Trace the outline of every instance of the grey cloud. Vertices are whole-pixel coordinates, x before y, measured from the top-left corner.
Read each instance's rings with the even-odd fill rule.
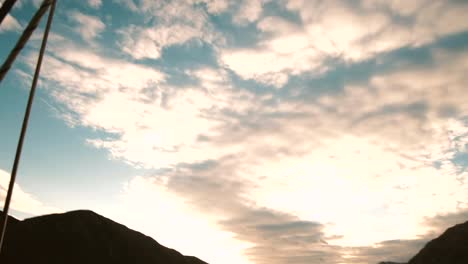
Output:
[[[440,139],[443,133],[449,134],[448,123],[450,118],[459,120],[468,113],[468,105],[463,99],[467,93],[465,87],[468,82],[465,77],[467,54],[463,52],[450,53],[442,50],[442,52],[434,52],[431,64],[408,64],[384,73],[375,73],[367,78],[367,84],[358,83],[345,85],[342,91],[331,95],[322,95],[312,99],[305,100],[301,97],[278,100],[264,99],[259,96],[250,100],[251,107],[246,111],[240,112],[225,110],[211,115],[225,122],[217,128],[219,132],[204,139],[217,146],[234,145],[242,143],[252,144],[250,149],[262,154],[268,153],[273,156],[286,149],[290,155],[296,152],[299,156],[303,151],[319,147],[323,139],[339,136],[344,132],[361,137],[371,136],[377,138],[382,144],[386,143],[399,145],[401,154],[408,150],[423,149]],[[443,126],[437,129],[432,126],[435,121]]]
[[[457,212],[447,214],[437,215],[433,217],[426,218],[425,224],[432,228],[430,234],[437,234],[442,232],[448,228],[457,224],[463,223],[467,221],[468,219],[468,209],[464,209]]]
[[[220,222],[220,225],[227,230],[237,234],[237,238],[255,244],[252,248],[248,249],[246,253],[256,263],[308,263],[319,261],[322,263],[334,263],[341,258],[339,247],[335,247],[327,245],[323,231],[324,226],[319,223],[308,221],[302,221],[292,215],[275,211],[265,208],[246,208],[244,213],[228,220]]]
[[[334,263],[341,258],[341,253],[340,248],[327,245],[323,231],[324,226],[319,223],[308,221],[302,221],[292,215],[275,211],[265,208],[245,208],[244,213],[228,220],[219,223],[226,230],[235,233],[237,238],[254,244],[255,245],[246,251],[248,257],[258,263],[309,263],[317,261],[321,261],[321,263]]]
[[[252,201],[242,198],[242,194],[252,183],[243,180],[237,176],[242,158],[238,156],[229,156],[219,160],[211,160],[194,164],[180,164],[178,168],[162,172],[156,178],[167,180],[166,185],[171,191],[178,193],[203,212],[219,214],[224,218],[217,223],[225,230],[234,233],[236,238],[253,244],[244,252],[255,264],[276,264],[293,263],[297,264],[320,263],[376,263],[387,260],[398,261],[406,261],[418,251],[436,233],[431,233],[414,240],[403,240],[383,241],[375,247],[345,247],[330,245],[327,241],[338,237],[327,237],[324,232],[325,225],[321,223],[303,220],[291,214],[263,207],[258,206]]]
[[[352,259],[353,263],[377,263],[385,261],[393,261],[403,263],[405,263],[423,247],[427,242],[430,238],[428,235],[423,238],[416,239],[410,240],[398,240],[384,241],[377,244],[376,247],[369,247],[349,248],[344,250],[349,252],[354,256]]]
[[[221,34],[215,30],[208,17],[207,11],[199,6],[194,4],[196,1],[190,1],[179,0],[175,1],[143,1],[136,3],[127,1],[123,2],[134,11],[139,12],[144,18],[145,24],[132,25],[118,29],[120,36],[119,45],[122,51],[136,59],[157,59],[161,58],[164,49],[176,45],[183,45],[195,41],[209,43],[222,43],[224,40]]]
[[[238,158],[229,156],[218,160],[211,160],[193,164],[181,164],[176,168],[166,173],[160,179],[168,180],[166,184],[169,189],[187,198],[195,205],[206,211],[219,213],[221,212],[229,214],[238,212],[244,210],[243,202],[247,202],[241,197],[249,183],[247,180],[239,178],[237,174],[240,166]]]
[[[431,240],[439,236],[447,229],[457,224],[463,223],[468,220],[468,210],[465,209],[458,212],[441,215],[437,215],[432,217],[427,217],[423,224],[431,228],[426,234],[422,234],[419,238],[408,240],[393,240],[380,242],[376,248],[372,247],[366,248],[357,248],[358,256],[356,259],[368,260],[372,260],[372,262],[376,263],[380,261],[389,261],[406,262],[415,255]]]
[[[319,260],[323,263],[335,263],[340,257],[339,247],[330,246],[325,243],[326,238],[323,232],[324,225],[316,222],[304,221],[293,215],[258,206],[253,201],[243,198],[246,189],[252,187],[252,183],[239,177],[238,173],[242,168],[242,158],[238,156],[228,156],[218,160],[211,160],[194,164],[181,164],[175,169],[168,171],[164,171],[159,175],[154,176],[159,184],[165,181],[168,189],[182,196],[195,206],[204,212],[222,215],[223,219],[218,223],[223,229],[234,233],[236,238],[254,244],[246,252],[249,258],[258,264],[267,263],[291,263],[304,264]]]
[[[318,105],[310,103],[293,101],[278,101],[276,105],[264,104],[263,99],[256,97],[245,99],[252,104],[248,110],[222,109],[212,109],[215,113],[212,117],[225,121],[217,129],[217,136],[205,136],[206,142],[220,147],[232,144],[244,144],[237,154],[194,164],[182,164],[158,174],[159,183],[164,184],[172,191],[187,199],[192,204],[205,212],[218,214],[224,217],[219,223],[223,228],[236,234],[239,239],[255,244],[247,252],[248,256],[258,264],[267,263],[273,264],[288,263],[304,264],[313,262],[336,263],[344,260],[342,256],[348,252],[355,257],[345,260],[350,263],[360,263],[370,260],[377,262],[383,260],[401,260],[413,254],[422,241],[400,241],[382,242],[381,247],[349,249],[325,244],[328,238],[323,233],[324,224],[308,221],[304,221],[293,215],[258,206],[246,197],[247,190],[255,188],[255,184],[241,175],[243,171],[248,171],[251,164],[265,159],[281,161],[275,154],[297,155],[319,147],[324,138],[336,137],[346,133],[354,133],[362,136],[376,134],[383,139],[399,140],[403,142],[402,137],[407,135],[400,132],[402,126],[409,122],[408,139],[424,143],[426,139],[420,136],[426,134],[433,135],[432,131],[420,131],[422,118],[432,106],[442,102],[446,105],[464,103],[455,99],[463,98],[463,89],[454,89],[455,94],[444,94],[438,97],[429,93],[414,93],[416,99],[422,97],[427,104],[419,104],[406,101],[405,93],[413,93],[416,88],[406,83],[403,90],[391,90],[393,79],[404,80],[403,76],[381,76],[384,84],[390,83],[378,93],[368,87],[358,87],[360,94],[354,94],[349,90],[334,97],[324,98]],[[459,72],[443,74],[451,80],[457,80]],[[349,124],[364,117],[365,122],[360,122],[355,128]],[[395,103],[391,97],[395,95],[405,95]],[[408,75],[421,73],[422,69],[412,69]],[[444,79],[439,82],[445,84],[451,84]],[[405,119],[392,119],[401,115]],[[431,73],[441,72],[440,67]],[[324,111],[328,107],[335,111]],[[442,89],[440,85],[432,88]]]
[[[369,113],[364,114],[356,120],[355,120],[353,125],[357,125],[360,123],[370,119],[393,115],[398,114],[404,114],[411,118],[420,119],[425,119],[428,111],[428,106],[426,102],[415,102],[413,103],[405,104],[389,105],[385,105],[380,109],[376,111]]]
[[[268,160],[280,162],[278,155],[299,156],[316,149],[327,139],[348,135],[373,138],[380,143],[396,143],[396,151],[404,153],[416,149],[424,155],[433,151],[424,147],[437,140],[446,137],[449,133],[436,134],[431,125],[434,120],[446,125],[445,121],[426,118],[434,110],[439,116],[457,118],[468,113],[466,101],[466,60],[456,58],[466,56],[462,53],[443,57],[431,65],[404,67],[391,73],[369,77],[366,84],[346,89],[332,96],[322,96],[313,101],[276,99],[266,99],[256,95],[231,102],[224,109],[212,108],[200,114],[209,118],[222,121],[211,135],[199,135],[200,141],[216,148],[234,145],[240,146],[233,155],[193,164],[181,163],[173,168],[159,171],[156,178],[158,184],[164,184],[171,191],[176,193],[204,212],[217,214],[224,218],[218,222],[225,230],[235,233],[238,238],[254,244],[247,252],[248,256],[258,264],[309,263],[370,263],[385,260],[405,261],[426,241],[426,237],[414,240],[384,241],[376,248],[345,248],[328,245],[323,223],[305,221],[291,214],[259,206],[245,196],[249,190],[255,189],[255,183],[241,174],[248,174],[250,165]],[[78,76],[76,83],[64,77],[56,80],[66,88],[68,98],[63,99],[64,94],[56,94],[57,98],[79,113],[85,111],[91,99],[84,93],[77,93],[79,87],[92,88],[91,94],[104,95],[109,84],[102,83],[89,71],[79,71],[67,64],[51,59],[47,64],[51,69],[44,68],[44,77],[54,80],[59,72],[52,69],[69,70],[70,75]],[[193,27],[205,27],[205,16],[198,13],[185,12],[179,8],[177,22],[188,20],[189,14],[194,17]],[[439,216],[431,220],[439,228],[459,220],[466,215]],[[149,102],[161,98],[156,89],[148,89],[142,85],[139,95]],[[163,15],[172,16],[177,9],[173,4],[157,12],[169,11]],[[245,109],[234,108],[241,102],[250,105]],[[170,99],[161,99],[161,105],[170,105]],[[168,148],[156,148],[160,153]],[[353,258],[343,258],[348,252]]]
[[[465,209],[458,212],[442,215],[438,215],[431,217],[427,217],[422,224],[431,228],[426,234],[421,234],[417,239],[383,241],[377,244],[377,247],[368,247],[350,248],[344,250],[349,251],[356,256],[352,259],[358,263],[360,262],[365,263],[377,263],[381,261],[393,261],[405,263],[421,250],[429,241],[439,236],[447,229],[457,224],[463,223],[468,220],[468,210]]]

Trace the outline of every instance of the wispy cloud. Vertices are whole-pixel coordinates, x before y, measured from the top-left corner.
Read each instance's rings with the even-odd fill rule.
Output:
[[[257,25],[262,35],[256,46],[251,48],[235,49],[228,48],[222,51],[222,61],[239,75],[246,79],[253,79],[259,82],[281,87],[287,82],[288,76],[306,73],[318,75],[328,68],[327,59],[340,59],[348,62],[365,60],[373,57],[378,54],[407,46],[420,46],[428,43],[440,37],[467,30],[468,24],[458,19],[468,9],[468,5],[462,2],[450,1],[442,3],[436,3],[425,1],[414,1],[410,4],[403,4],[399,1],[362,1],[359,6],[343,1],[311,1],[291,0],[286,2],[286,8],[299,15],[300,22],[287,20],[277,17],[264,17]],[[248,58],[251,63],[245,65],[241,63]],[[402,21],[401,17],[408,18]]]
[[[263,4],[264,4],[271,1],[269,0],[254,0],[250,1],[241,1],[242,3],[240,5],[239,9],[235,14],[233,18],[233,22],[240,24],[251,23],[256,21],[261,17],[263,9]]]
[[[91,42],[97,38],[105,29],[106,27],[99,17],[94,16],[85,14],[78,11],[74,11],[70,13],[70,18],[77,24],[75,29],[85,41]]]
[[[120,44],[123,52],[127,53],[136,59],[145,59],[143,58],[157,59],[161,57],[162,50],[166,47],[183,44],[198,38],[204,38],[205,33],[199,29],[194,27],[181,24],[173,24],[175,25],[149,27],[148,28],[133,26],[120,30],[121,40]]]
[[[216,34],[208,20],[207,13],[203,8],[195,7],[194,3],[206,3],[208,12],[219,13],[226,9],[229,3],[222,1],[143,1],[138,5],[132,2],[126,1],[127,6],[132,10],[141,14],[148,16],[148,18],[157,17],[158,19],[150,25],[133,25],[119,30],[121,37],[120,45],[123,51],[136,59],[145,59],[143,58],[158,59],[161,55],[162,49],[174,45],[180,45],[196,39],[210,43],[217,41],[221,41],[219,35]]]
[[[4,20],[0,26],[0,33],[10,31],[20,31],[22,28],[21,24],[11,15],[9,14],[8,13]]]
[[[93,8],[97,9],[101,7],[102,5],[102,0],[88,0],[88,5]]]

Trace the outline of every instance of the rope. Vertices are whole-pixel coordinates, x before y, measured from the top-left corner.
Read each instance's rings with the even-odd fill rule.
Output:
[[[0,24],[2,23],[4,19],[10,11],[17,0],[5,0],[5,1],[2,5],[1,9],[0,10]]]
[[[49,7],[55,0],[44,0],[40,7],[31,20],[13,49],[10,53],[8,57],[5,61],[0,69],[0,84],[11,67],[16,58],[29,39],[32,34],[37,27],[42,17]]]
[[[49,33],[54,15],[56,0],[52,0],[48,18],[47,23],[43,37],[41,46],[34,75],[24,118],[15,157],[11,175],[5,203],[3,210],[3,215],[1,228],[0,243],[0,253],[2,248],[8,219],[8,212],[18,168],[20,159],[25,136],[27,129],[31,110],[40,71]]]

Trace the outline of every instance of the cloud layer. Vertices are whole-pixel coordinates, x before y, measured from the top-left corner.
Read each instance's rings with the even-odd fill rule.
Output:
[[[465,156],[468,151],[468,106],[466,99],[468,52],[455,44],[445,45],[452,38],[466,35],[468,24],[461,18],[468,6],[459,0],[436,3],[425,1],[358,1],[353,4],[345,1],[226,1],[222,0],[164,1],[141,1],[121,0],[115,2],[138,18],[134,24],[115,27],[104,25],[102,18],[75,11],[69,22],[84,42],[92,43],[93,50],[70,40],[66,32],[57,32],[62,38],[53,39],[42,72],[42,84],[61,110],[62,118],[72,126],[81,126],[104,132],[104,136],[86,140],[89,145],[107,150],[111,157],[147,170],[149,176],[139,176],[128,182],[122,199],[144,211],[148,209],[143,200],[168,200],[170,204],[158,203],[155,207],[169,211],[168,216],[179,219],[187,218],[187,225],[214,234],[225,232],[226,236],[209,242],[211,247],[230,246],[232,251],[222,251],[226,259],[238,256],[237,263],[367,263],[388,260],[405,261],[437,231],[458,220],[467,207],[468,187]],[[170,232],[152,230],[154,234],[170,241]],[[102,38],[105,34],[114,34],[113,47]],[[24,63],[32,68],[35,59],[27,55]],[[145,224],[137,221],[133,225],[141,227]]]

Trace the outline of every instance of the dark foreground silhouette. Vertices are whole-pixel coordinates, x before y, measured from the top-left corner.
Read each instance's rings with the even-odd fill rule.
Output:
[[[31,218],[21,221],[10,216],[4,247],[0,256],[0,264],[37,264],[41,263],[54,264],[152,264],[208,264],[194,257],[185,256],[174,250],[161,245],[151,238],[97,214],[91,211],[80,210],[61,214],[55,214]],[[448,228],[442,235],[426,244],[424,248],[407,263],[410,264],[468,264],[468,222]],[[394,262],[381,262],[381,264],[399,264]]]
[[[468,264],[468,222],[456,225],[446,230],[443,234],[429,242],[407,263],[410,264]],[[399,264],[393,262],[383,262],[380,264],[389,263]]]
[[[4,247],[0,255],[0,264],[34,264],[38,263],[57,264],[140,264],[208,264],[194,257],[185,256],[174,250],[161,245],[151,238],[97,214],[93,212],[81,210],[60,214],[56,214],[36,217],[20,221],[11,217],[9,220]]]

